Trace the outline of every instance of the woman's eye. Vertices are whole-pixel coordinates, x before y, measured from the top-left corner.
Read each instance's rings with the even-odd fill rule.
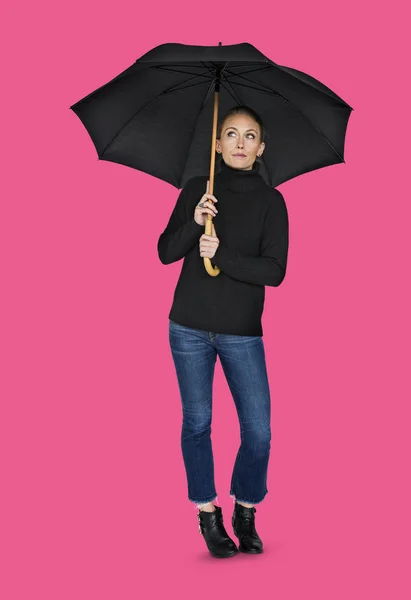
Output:
[[[251,133],[250,133],[246,135],[250,135],[254,140],[255,136],[255,135]],[[231,136],[229,135],[233,133],[234,134],[236,133],[233,131],[231,131],[226,134],[229,136]]]

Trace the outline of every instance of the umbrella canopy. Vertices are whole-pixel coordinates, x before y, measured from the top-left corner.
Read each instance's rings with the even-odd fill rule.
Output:
[[[219,46],[200,46],[171,43],[162,44],[149,51],[116,77],[70,107],[83,123],[96,148],[99,159],[122,164],[142,171],[168,182],[180,190],[191,177],[207,174],[210,168],[210,154],[212,146],[214,91],[219,90],[218,111],[220,115],[239,104],[250,106],[260,114],[266,130],[264,154],[260,159],[260,173],[267,183],[274,187],[301,174],[344,161],[344,146],[347,124],[352,108],[334,92],[316,79],[298,70],[276,64],[249,43],[222,46],[220,41]]]

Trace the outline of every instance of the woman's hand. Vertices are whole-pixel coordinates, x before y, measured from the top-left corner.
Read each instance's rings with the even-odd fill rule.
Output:
[[[216,234],[215,228],[212,222],[212,235],[203,234],[200,238],[200,244],[199,242],[200,252],[200,256],[203,257],[213,258],[218,247],[220,242]]]
[[[208,194],[209,186],[209,181],[208,179],[206,188],[206,192],[201,198],[195,209],[194,215],[194,219],[199,225],[204,226],[207,218],[207,213],[211,214],[214,217],[218,212],[213,203],[210,199],[214,200],[214,203],[218,201],[214,195]],[[199,205],[202,204],[202,206]]]

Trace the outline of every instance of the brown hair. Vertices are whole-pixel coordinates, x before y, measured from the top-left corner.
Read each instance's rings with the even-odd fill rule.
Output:
[[[265,141],[265,128],[263,124],[262,119],[256,111],[250,107],[245,105],[238,105],[228,110],[219,123],[217,127],[217,134],[216,138],[220,140],[221,135],[222,127],[226,119],[234,115],[239,114],[246,114],[257,122],[260,128],[260,143]]]

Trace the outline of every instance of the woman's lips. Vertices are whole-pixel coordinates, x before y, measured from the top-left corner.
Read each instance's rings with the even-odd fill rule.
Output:
[[[236,154],[232,156],[235,156],[233,157],[240,158],[244,158],[247,156],[245,155]]]

